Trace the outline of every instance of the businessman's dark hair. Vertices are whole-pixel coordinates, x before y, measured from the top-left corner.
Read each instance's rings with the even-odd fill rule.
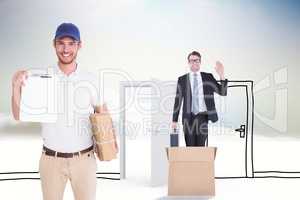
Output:
[[[189,62],[189,60],[190,56],[195,55],[193,56],[198,56],[201,62],[201,54],[199,52],[195,51],[191,52],[190,55],[189,53],[187,58]]]

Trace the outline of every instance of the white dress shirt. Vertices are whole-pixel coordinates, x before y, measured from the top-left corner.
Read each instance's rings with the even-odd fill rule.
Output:
[[[203,84],[201,75],[200,70],[198,70],[200,71],[194,72],[190,71],[189,76],[191,88],[192,94],[193,95],[194,76],[195,72],[196,74],[197,79],[198,83],[199,99],[198,97],[199,101],[199,112],[203,112],[207,111],[207,109],[204,99]]]
[[[94,106],[99,105],[98,84],[96,75],[83,71],[77,67],[77,69],[69,75],[63,73],[58,66],[54,68],[54,75],[57,75],[58,79],[57,89],[58,91],[57,100],[58,120],[54,123],[42,123],[42,135],[44,143],[46,147],[56,151],[69,153],[72,152],[77,152],[87,148],[93,145],[91,127],[89,119],[89,115],[94,112]]]

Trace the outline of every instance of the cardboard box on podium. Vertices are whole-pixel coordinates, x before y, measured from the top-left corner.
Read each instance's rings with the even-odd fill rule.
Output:
[[[215,196],[215,183],[214,162],[217,148],[213,147],[170,147],[165,150],[167,150],[167,155],[169,163],[168,191],[168,196],[201,196],[210,197]]]

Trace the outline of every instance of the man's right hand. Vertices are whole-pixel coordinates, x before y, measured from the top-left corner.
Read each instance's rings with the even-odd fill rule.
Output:
[[[20,88],[20,87],[25,85],[25,81],[28,77],[28,72],[24,70],[20,70],[18,71],[13,75],[12,82],[13,88]]]
[[[176,130],[177,128],[177,122],[172,122],[171,126],[172,130]]]

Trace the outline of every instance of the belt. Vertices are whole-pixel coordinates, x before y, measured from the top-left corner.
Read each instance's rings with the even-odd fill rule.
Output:
[[[92,146],[88,148],[78,152],[70,153],[64,153],[55,151],[48,148],[44,146],[43,145],[43,150],[45,154],[45,155],[57,157],[70,158],[75,157],[73,156],[78,156],[82,154],[86,153],[94,149],[94,146]]]

